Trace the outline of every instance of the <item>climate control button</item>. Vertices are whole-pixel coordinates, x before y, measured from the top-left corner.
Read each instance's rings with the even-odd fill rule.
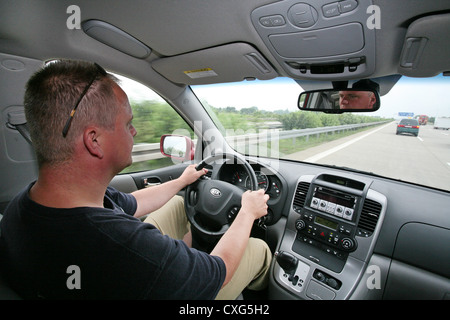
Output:
[[[295,224],[295,228],[299,231],[305,228],[306,226],[305,220],[304,222],[302,219],[297,219],[299,220],[296,220]]]
[[[355,243],[353,239],[349,238],[343,238],[341,241],[342,248],[347,251],[350,251],[354,249],[355,247]]]

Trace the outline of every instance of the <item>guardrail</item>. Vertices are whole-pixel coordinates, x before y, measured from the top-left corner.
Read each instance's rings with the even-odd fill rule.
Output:
[[[276,140],[280,140],[292,138],[293,139],[300,137],[308,137],[314,135],[318,136],[324,133],[333,133],[373,126],[382,124],[389,121],[381,121],[377,122],[366,123],[335,126],[302,129],[288,130],[284,131],[280,130],[269,130],[259,133],[231,136],[227,136],[226,139],[234,148],[249,144],[259,144],[269,142]],[[164,158],[160,151],[160,143],[140,143],[133,146],[132,155],[133,162],[139,162],[157,159]]]

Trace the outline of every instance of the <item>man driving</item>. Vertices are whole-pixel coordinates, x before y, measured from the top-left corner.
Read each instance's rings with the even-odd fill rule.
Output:
[[[132,123],[133,115],[127,96],[118,84],[116,79],[97,64],[66,60],[50,64],[31,77],[27,84],[24,101],[26,117],[38,162],[38,177],[11,201],[5,212],[1,225],[0,245],[2,265],[11,285],[23,298],[40,299],[235,299],[246,286],[258,291],[266,286],[272,254],[264,241],[249,236],[254,221],[267,214],[267,196],[261,191],[244,192],[240,211],[233,223],[214,248],[210,254],[191,248],[191,236],[182,201],[176,194],[206,173],[206,169],[197,171],[194,165],[188,166],[180,177],[163,184],[127,194],[109,187],[111,179],[130,164],[134,137],[137,133]],[[146,223],[138,219],[149,213]],[[74,279],[72,270],[77,270],[78,278]]]

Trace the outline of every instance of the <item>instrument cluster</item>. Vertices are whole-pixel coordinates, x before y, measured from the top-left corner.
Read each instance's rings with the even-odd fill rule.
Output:
[[[265,193],[269,195],[271,199],[277,199],[281,195],[282,191],[282,184],[280,179],[268,169],[260,165],[252,165],[256,175],[259,189],[264,189]],[[222,167],[220,174],[220,180],[226,181],[241,188],[245,190],[252,190],[252,182],[247,172],[242,165],[238,164],[228,164]]]

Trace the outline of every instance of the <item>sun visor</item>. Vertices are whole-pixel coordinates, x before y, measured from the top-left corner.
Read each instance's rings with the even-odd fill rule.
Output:
[[[402,75],[414,77],[427,77],[434,76],[446,71],[450,71],[450,14],[441,14],[421,18],[413,22],[409,27],[404,41],[403,48],[400,60],[399,71]]]
[[[206,84],[230,82],[236,82],[248,79],[254,79],[265,80],[275,78],[277,75],[275,71],[262,55],[253,47],[245,43],[234,43],[171,57],[167,57],[156,60],[151,64],[155,70],[166,78],[175,83],[192,85],[199,84]]]
[[[146,58],[151,53],[151,49],[141,42],[122,30],[106,22],[98,20],[90,20],[82,22],[82,27],[85,33],[91,37],[113,48],[131,56],[142,59]]]

